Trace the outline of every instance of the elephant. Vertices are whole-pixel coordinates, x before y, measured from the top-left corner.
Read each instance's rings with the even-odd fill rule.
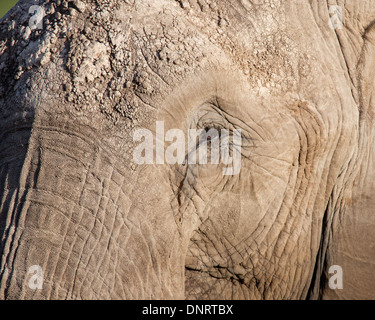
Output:
[[[375,299],[375,214],[375,161],[373,143],[374,136],[375,8],[372,0],[177,0],[115,0],[33,1],[22,0],[1,19],[0,67],[0,299],[233,299],[238,300]],[[151,133],[154,143],[157,124],[162,123],[164,132],[215,129],[241,132],[240,169],[238,174],[223,175],[223,164],[181,162],[159,163],[153,143],[150,163],[136,163],[133,152],[147,138],[135,136],[143,129]],[[166,137],[162,151],[174,142]],[[233,142],[229,147],[233,156],[235,150]]]

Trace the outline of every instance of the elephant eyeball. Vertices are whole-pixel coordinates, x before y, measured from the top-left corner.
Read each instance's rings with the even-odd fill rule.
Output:
[[[213,127],[205,127],[205,132],[207,140],[210,141],[216,139],[220,137],[220,130]]]

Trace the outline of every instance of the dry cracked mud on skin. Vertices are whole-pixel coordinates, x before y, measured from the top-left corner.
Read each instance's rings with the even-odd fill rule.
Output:
[[[117,0],[31,1],[21,0],[0,22],[0,299],[322,299],[375,298],[373,268],[375,239],[373,138],[374,133],[375,9],[371,1],[221,0]],[[165,130],[176,128],[184,131],[209,126],[242,131],[241,170],[238,175],[223,176],[220,168],[195,164],[177,165],[138,165],[133,162],[134,132],[142,127],[154,132],[156,121],[164,121]],[[329,289],[329,267],[341,265],[344,275],[344,290]],[[30,290],[28,269],[35,264],[43,268],[43,289]],[[29,7],[33,4],[44,8],[43,28],[31,31]],[[342,28],[334,29],[329,26],[331,5],[340,5],[344,16]]]

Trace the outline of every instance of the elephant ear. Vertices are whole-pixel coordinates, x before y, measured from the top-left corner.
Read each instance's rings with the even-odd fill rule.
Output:
[[[365,117],[367,113],[371,117],[367,120],[373,120],[374,105],[371,106],[374,89],[375,67],[375,8],[373,0],[350,0],[339,6],[343,9],[342,16],[342,29],[339,28],[335,29],[342,53],[347,65],[350,76],[358,92],[358,101],[360,108],[361,116]]]
[[[374,121],[375,113],[375,17],[375,8],[373,0],[348,0],[344,1],[335,1],[332,5],[339,5],[342,10],[342,26],[330,31],[336,35],[337,45],[341,51],[339,58],[345,61],[348,76],[351,82],[353,96],[358,105],[360,117],[358,123],[359,131],[357,156],[351,172],[351,177],[347,179],[343,186],[336,187],[342,190],[338,203],[329,203],[325,216],[325,229],[316,267],[314,280],[310,290],[310,298],[335,299],[375,299],[375,276],[374,272],[375,254],[375,129]],[[325,19],[329,19],[330,0],[324,4],[327,13]]]

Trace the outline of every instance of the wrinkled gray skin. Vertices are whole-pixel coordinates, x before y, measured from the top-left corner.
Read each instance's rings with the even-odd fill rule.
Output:
[[[28,26],[30,1],[22,1],[1,20],[0,65],[0,299],[168,299],[318,299],[375,298],[375,231],[374,115],[375,32],[371,25],[375,19],[373,0],[319,1],[281,0],[191,0],[177,1],[169,0],[61,2],[59,7],[45,0],[43,29],[29,32]],[[155,130],[155,120],[164,120],[166,128],[188,129],[204,126],[205,122],[243,131],[242,171],[237,176],[222,176],[221,166],[189,165],[137,165],[133,163],[133,133],[138,127]],[[343,30],[333,30],[328,25],[330,4],[341,4],[344,14]],[[343,268],[343,290],[330,290],[328,268],[337,264]],[[42,266],[44,281],[42,290],[30,290],[28,269],[34,265]]]

